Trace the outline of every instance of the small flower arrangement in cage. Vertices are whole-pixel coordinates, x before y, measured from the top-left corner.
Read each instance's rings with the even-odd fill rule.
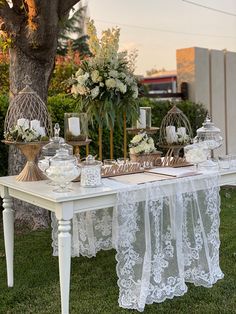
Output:
[[[17,124],[14,126],[10,128],[8,132],[4,132],[4,137],[6,141],[13,142],[23,142],[28,143],[26,142],[45,141],[49,139],[46,135],[45,131],[45,127],[40,126],[40,121],[36,119],[31,121],[28,121],[30,120],[23,118],[21,118],[17,120]]]
[[[163,166],[179,166],[184,164],[185,160],[180,157],[180,152],[183,147],[191,143],[192,139],[192,131],[190,123],[188,119],[184,113],[178,108],[174,105],[168,112],[166,116],[164,117],[160,127],[159,146],[167,149],[167,152],[163,160]]]
[[[37,94],[30,86],[31,84],[30,78],[26,76],[23,82],[26,86],[11,102],[5,118],[4,129],[5,144],[14,145],[25,155],[27,162],[23,170],[15,179],[19,181],[35,181],[45,179],[45,177],[36,164],[36,158],[39,153],[41,148],[52,134],[52,126],[50,117],[45,104]]]
[[[51,119],[45,104],[37,94],[30,86],[31,82],[29,76],[26,76],[23,82],[26,86],[12,101],[9,107],[5,118],[4,129],[4,136],[6,141],[19,142],[31,142],[47,140],[51,136],[52,128]]]
[[[189,120],[188,119],[184,113],[178,108],[177,108],[175,104],[172,108],[163,119],[162,124],[161,122],[160,133],[159,143],[162,147],[163,146],[185,145],[190,143],[192,139],[192,131]]]
[[[146,132],[140,132],[139,134],[135,135],[131,141],[129,146],[130,148],[130,157],[131,161],[135,162],[139,162],[143,167],[148,168],[153,166],[157,166],[161,164],[161,152],[157,151],[152,137],[148,136]]]

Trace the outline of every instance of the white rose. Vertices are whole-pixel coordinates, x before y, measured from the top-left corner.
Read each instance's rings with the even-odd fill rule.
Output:
[[[102,79],[100,75],[99,76],[99,71],[98,70],[94,70],[91,74],[91,78],[94,83],[97,83],[101,81]]]
[[[92,99],[96,98],[99,94],[99,86],[97,86],[91,90],[91,93]]]
[[[77,80],[78,84],[83,85],[84,85],[86,81],[89,77],[89,73],[86,72],[84,75],[81,75],[77,77]]]
[[[115,78],[118,76],[118,72],[116,70],[112,70],[110,71],[109,72],[109,76]]]
[[[124,92],[125,94],[127,90],[127,86],[121,82],[121,81],[117,79],[116,82],[117,87],[120,91],[120,92],[124,94]]]
[[[116,80],[112,78],[110,78],[106,80],[105,83],[108,89],[111,89],[116,87]]]
[[[133,139],[131,141],[132,144],[136,144],[140,142],[143,138],[144,137],[140,134],[136,135],[135,135]]]

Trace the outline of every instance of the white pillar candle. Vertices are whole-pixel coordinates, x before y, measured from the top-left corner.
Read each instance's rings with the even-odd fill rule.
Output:
[[[20,126],[24,128],[25,129],[29,128],[29,120],[24,118],[21,118],[17,120],[17,126]]]
[[[80,121],[78,117],[70,117],[72,118],[68,118],[68,122],[69,132],[74,136],[79,136],[80,134]]]
[[[177,136],[175,126],[170,126],[172,125],[166,127],[166,140],[168,144],[172,144],[172,143],[176,142],[178,137]]]
[[[139,119],[137,124],[137,128],[144,128],[142,129],[146,128],[146,110],[144,109],[140,109],[140,114]]]
[[[35,130],[38,131],[40,127],[40,121],[35,119],[36,120],[31,120],[30,123],[30,128]]]
[[[41,137],[42,135],[42,137],[46,136],[45,129],[44,127],[39,127],[38,131]]]
[[[186,134],[186,128],[184,127],[180,127],[177,129],[177,133],[181,136],[185,136]]]

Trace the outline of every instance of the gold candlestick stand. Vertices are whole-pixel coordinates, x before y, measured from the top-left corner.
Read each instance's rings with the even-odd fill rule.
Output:
[[[40,151],[42,146],[46,144],[48,142],[31,142],[27,143],[23,142],[17,142],[3,141],[5,144],[10,145],[14,145],[23,153],[27,160],[26,164],[22,171],[20,173],[16,178],[17,181],[37,181],[46,179],[46,177],[39,168],[36,162],[37,157]]]

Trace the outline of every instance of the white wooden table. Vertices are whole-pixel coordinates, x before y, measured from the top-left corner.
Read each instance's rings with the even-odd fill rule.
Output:
[[[118,189],[113,187],[103,186],[96,188],[83,188],[77,183],[73,183],[73,190],[68,193],[58,193],[52,192],[52,187],[49,186],[46,181],[30,182],[20,182],[16,181],[14,176],[0,178],[0,189],[3,200],[3,222],[7,270],[7,282],[9,287],[13,287],[13,267],[14,245],[14,211],[12,207],[12,197],[22,200],[41,207],[55,213],[58,223],[58,244],[59,266],[61,301],[61,312],[65,314],[69,313],[69,293],[70,279],[71,257],[71,220],[74,213],[114,206]],[[220,185],[236,184],[236,169],[233,171],[226,171],[221,173]]]

